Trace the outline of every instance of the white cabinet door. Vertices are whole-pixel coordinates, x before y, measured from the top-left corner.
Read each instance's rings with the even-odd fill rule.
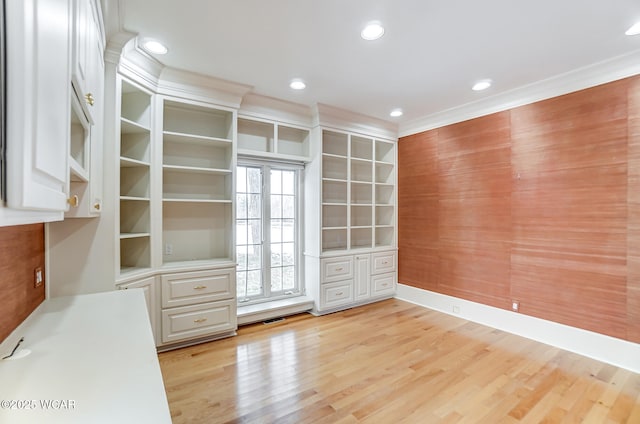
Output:
[[[354,296],[356,301],[367,299],[370,295],[370,254],[362,254],[360,255],[355,255],[355,291]]]
[[[158,345],[159,338],[158,337],[158,326],[160,310],[159,303],[159,291],[157,287],[156,278],[154,277],[150,277],[141,280],[120,285],[119,288],[123,290],[132,289],[142,289],[144,292],[150,323],[156,345]]]
[[[7,195],[9,208],[61,212],[66,209],[67,199],[70,105],[69,37],[70,31],[70,0],[8,0],[6,4],[7,64]]]

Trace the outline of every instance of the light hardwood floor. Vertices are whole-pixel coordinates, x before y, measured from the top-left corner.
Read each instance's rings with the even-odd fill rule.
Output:
[[[257,324],[239,328],[239,336],[159,354],[167,394],[174,423],[447,423],[640,423],[640,375],[552,347],[401,301],[393,299],[321,317],[302,314],[274,324]]]

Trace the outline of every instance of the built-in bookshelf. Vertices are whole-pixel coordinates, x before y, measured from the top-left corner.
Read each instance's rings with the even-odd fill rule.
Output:
[[[238,117],[238,154],[245,156],[254,156],[266,158],[292,160],[305,162],[309,161],[310,135],[309,129],[259,118],[247,117]]]
[[[171,266],[232,260],[232,230],[233,168],[235,164],[233,157],[233,111],[190,102],[186,102],[165,98],[163,102],[162,151],[162,257],[164,266]]]
[[[395,143],[326,129],[322,133],[322,252],[390,246],[394,246],[395,215]]]
[[[138,85],[123,79],[121,83],[120,127],[120,183],[119,187],[120,251],[120,276],[146,269],[151,266],[151,159],[152,105],[152,94]]]

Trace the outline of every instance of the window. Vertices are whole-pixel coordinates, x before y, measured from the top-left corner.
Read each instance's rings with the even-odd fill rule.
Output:
[[[300,221],[300,167],[277,164],[251,162],[237,166],[236,209],[237,293],[239,302],[257,302],[300,294],[300,239],[299,235]]]

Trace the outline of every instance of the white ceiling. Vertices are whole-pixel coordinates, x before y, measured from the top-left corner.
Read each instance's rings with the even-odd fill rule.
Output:
[[[239,0],[119,0],[120,26],[126,30],[161,41],[169,47],[169,54],[155,57],[166,65],[253,86],[255,93],[308,105],[318,102],[401,123],[413,120],[599,62],[640,50],[640,35],[628,37],[623,33],[640,18],[640,0]],[[363,41],[359,35],[361,28],[369,20],[380,20],[387,31],[378,41]],[[470,88],[475,80],[491,78],[495,84],[486,92],[473,92]],[[307,82],[307,89],[301,92],[290,89],[288,83],[295,76]],[[389,118],[389,112],[398,106],[406,113],[400,118]]]

